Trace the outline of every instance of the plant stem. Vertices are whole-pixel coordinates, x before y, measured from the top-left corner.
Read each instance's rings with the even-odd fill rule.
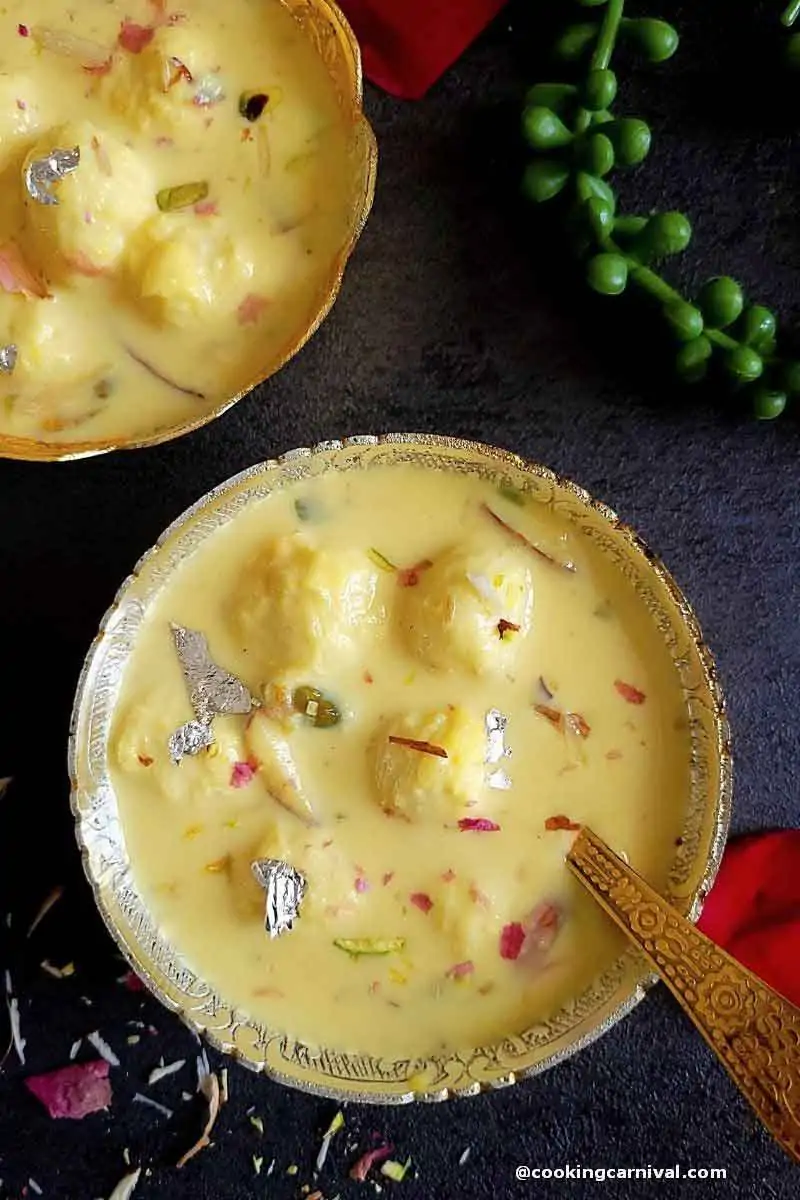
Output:
[[[623,14],[625,0],[608,0],[605,11],[601,28],[595,48],[591,58],[590,69],[607,69],[610,63]],[[800,9],[800,0],[793,0],[794,4]]]
[[[787,27],[791,27],[794,23],[800,13],[800,0],[791,0],[781,17],[782,24]]]

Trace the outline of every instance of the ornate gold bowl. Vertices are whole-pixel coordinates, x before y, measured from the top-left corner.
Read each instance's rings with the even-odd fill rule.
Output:
[[[377,167],[377,146],[373,132],[362,111],[363,85],[360,49],[351,28],[334,0],[281,0],[303,28],[332,77],[349,124],[348,156],[350,165],[350,221],[348,233],[324,283],[319,290],[317,305],[311,317],[241,390],[202,412],[196,418],[159,429],[146,436],[78,441],[43,441],[0,434],[0,457],[37,461],[64,461],[91,456],[119,449],[136,449],[171,440],[204,426],[227,410],[251,390],[274,374],[303,347],[329,313],[339,292],[346,265],[365,224],[373,202]]]
[[[119,685],[143,619],[182,562],[208,537],[252,503],[275,490],[328,471],[348,471],[401,462],[471,474],[522,490],[532,501],[552,506],[623,573],[667,646],[685,698],[691,729],[692,769],[681,845],[674,848],[667,897],[681,913],[695,920],[719,865],[729,819],[732,780],[728,724],[714,665],[692,610],[664,566],[615,514],[576,485],[505,451],[466,441],[429,435],[362,436],[299,450],[251,468],[210,492],[174,523],[136,566],[106,615],[83,668],[73,712],[69,753],[73,811],[85,868],[102,915],[125,956],[159,999],[211,1042],[246,1065],[284,1083],[337,1098],[388,1103],[476,1094],[486,1088],[501,1087],[553,1065],[598,1037],[634,1007],[654,978],[645,960],[634,950],[625,951],[592,985],[545,1022],[496,1043],[437,1057],[392,1061],[299,1043],[288,1029],[269,1028],[250,1019],[194,973],[161,934],[136,888],[107,763],[108,740]]]

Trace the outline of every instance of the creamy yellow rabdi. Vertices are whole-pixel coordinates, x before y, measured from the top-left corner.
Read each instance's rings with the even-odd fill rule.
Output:
[[[47,441],[135,437],[196,417],[249,383],[284,351],[316,313],[347,235],[349,212],[345,121],[332,80],[307,35],[279,0],[76,0],[66,7],[55,0],[13,0],[0,7],[0,433]],[[25,187],[26,168],[58,150],[80,149],[80,165],[51,186],[57,204],[42,204]],[[16,347],[16,365],[9,371],[10,346]]]
[[[144,621],[123,679],[111,741],[111,770],[136,881],[165,934],[186,961],[245,1012],[318,1045],[398,1057],[480,1044],[524,1029],[581,991],[621,950],[617,936],[566,870],[564,859],[579,822],[588,823],[657,887],[664,885],[684,818],[690,752],[684,704],[667,651],[629,586],[587,539],[544,506],[475,478],[399,464],[298,482],[243,510],[184,563]],[[215,663],[239,677],[264,702],[252,715],[216,718],[216,745],[174,766],[167,748],[168,736],[192,715],[169,623],[204,632]],[[308,879],[306,896],[292,931],[270,941],[264,929],[265,895],[250,871],[258,857],[287,860]],[[486,714],[495,709],[507,717],[505,756],[487,751]]]

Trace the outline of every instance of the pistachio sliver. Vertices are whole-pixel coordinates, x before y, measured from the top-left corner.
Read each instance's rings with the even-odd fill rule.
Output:
[[[157,193],[156,198],[157,205],[160,211],[167,212],[179,210],[193,205],[207,198],[209,191],[208,181],[196,181],[162,189]]]
[[[303,685],[294,689],[292,700],[294,711],[303,715],[317,728],[326,728],[338,724],[341,720],[341,713],[334,703],[318,689],[308,685]]]
[[[336,938],[333,943],[335,947],[344,951],[355,957],[374,955],[386,955],[404,950],[405,944],[405,939],[401,937],[391,938]]]

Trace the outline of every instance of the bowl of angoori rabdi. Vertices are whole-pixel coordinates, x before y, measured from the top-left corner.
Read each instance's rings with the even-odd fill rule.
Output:
[[[332,0],[114,0],[101,4],[79,0],[67,11],[53,0],[11,0],[0,21],[0,456],[53,461],[165,441],[204,425],[281,367],[312,335],[334,302],[346,264],[372,204],[377,156],[374,136],[362,112],[361,63],[353,32]]]
[[[249,469],[214,490],[171,525],[123,584],[87,657],[75,704],[70,749],[73,809],[85,868],[109,930],[150,990],[203,1036],[250,1067],[285,1083],[337,1097],[391,1103],[473,1094],[542,1070],[583,1047],[631,1010],[652,981],[648,969],[567,869],[564,861],[579,828],[587,824],[684,914],[695,919],[717,868],[729,817],[731,774],[727,721],[714,666],[689,605],[663,565],[610,509],[545,468],[493,447],[428,435],[361,436],[292,452]]]

